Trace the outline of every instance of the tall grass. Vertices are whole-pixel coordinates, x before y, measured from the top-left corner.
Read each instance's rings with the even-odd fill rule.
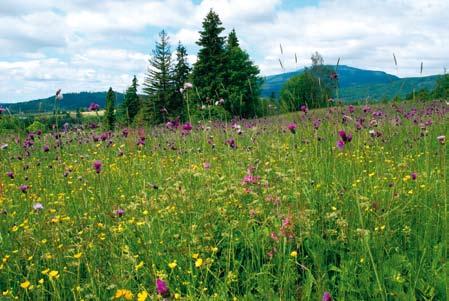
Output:
[[[372,107],[356,107],[354,112],[347,107],[337,107],[249,121],[234,121],[241,127],[219,123],[205,122],[191,131],[157,128],[130,132],[125,138],[119,130],[111,136],[90,130],[62,133],[63,157],[57,150],[55,136],[47,134],[33,137],[34,144],[24,149],[24,140],[14,141],[13,137],[1,136],[0,142],[9,144],[8,148],[0,151],[0,298],[26,300],[109,300],[116,297],[123,299],[157,299],[156,278],[168,284],[171,299],[202,300],[320,300],[326,290],[337,300],[448,300],[449,291],[447,211],[448,191],[447,146],[436,138],[442,135],[448,136],[448,106],[437,102],[424,104],[410,103]],[[336,146],[339,129],[353,136],[340,151]],[[97,159],[102,163],[99,171],[92,165]],[[290,132],[287,126],[293,122],[297,127]],[[51,146],[49,152],[43,152],[43,145]],[[18,188],[22,185],[29,185],[23,192]],[[6,172],[14,172],[13,180]]]

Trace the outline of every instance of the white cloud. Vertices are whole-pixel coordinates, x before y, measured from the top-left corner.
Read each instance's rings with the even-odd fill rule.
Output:
[[[243,46],[265,74],[281,73],[279,58],[283,63],[286,71],[300,68],[308,64],[311,53],[317,50],[322,53],[327,63],[335,63],[340,56],[342,64],[396,73],[391,54],[395,53],[398,59],[400,76],[418,76],[420,63],[424,61],[424,74],[441,73],[444,66],[449,67],[449,19],[447,15],[449,4],[447,0],[417,1],[387,0],[379,1],[337,0],[324,0],[313,6],[301,6],[297,0],[203,0],[199,5],[187,0],[96,0],[42,0],[38,1],[18,0],[1,0],[0,5],[0,79],[10,85],[0,85],[0,100],[23,100],[51,95],[55,88],[62,88],[66,91],[104,90],[111,85],[118,90],[126,88],[135,73],[141,81],[147,65],[147,60],[159,32],[164,28],[170,33],[173,51],[179,39],[187,46],[191,64],[196,60],[197,42],[203,18],[211,8],[219,14],[227,33],[230,29],[235,28]],[[282,2],[290,2],[289,9],[283,9]],[[279,43],[283,46],[284,54],[280,54]],[[296,53],[299,63],[294,62]]]

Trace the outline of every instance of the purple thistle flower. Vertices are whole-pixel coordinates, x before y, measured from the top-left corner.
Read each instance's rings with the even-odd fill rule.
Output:
[[[159,278],[157,278],[156,283],[156,287],[157,293],[161,295],[161,296],[165,298],[169,296],[169,289],[165,281],[164,281]]]
[[[341,138],[343,141],[343,142],[347,143],[352,141],[352,134],[348,134],[344,131],[342,130],[341,129],[338,133]]]
[[[95,103],[91,103],[88,108],[89,111],[98,111],[100,107],[99,105]]]
[[[11,171],[10,171],[6,173],[7,177],[11,178],[9,179],[14,179],[14,173]]]
[[[227,140],[226,143],[230,147],[234,149],[238,148],[237,147],[235,140],[232,138],[231,138]]]
[[[102,167],[102,162],[98,160],[96,160],[95,162],[94,160],[93,167],[95,170],[98,175],[101,171]]]
[[[300,110],[306,114],[307,114],[308,110],[308,107],[305,105],[301,105],[300,108]]]
[[[41,203],[37,202],[39,203],[35,203],[33,206],[33,208],[35,211],[39,211],[44,209],[44,207]]]
[[[45,152],[49,152],[50,148],[48,147],[50,146],[44,145],[42,149],[44,153]]]
[[[127,138],[129,134],[129,130],[126,128],[125,127],[122,131],[122,136],[126,138],[126,136]]]
[[[29,186],[24,184],[20,186],[19,185],[19,190],[24,193],[26,193],[29,188]]]
[[[116,216],[121,217],[124,215],[125,211],[125,210],[120,208],[114,211],[114,212]]]
[[[191,124],[187,122],[188,123],[185,123],[182,127],[182,134],[185,135],[189,134],[190,132],[193,128]]]
[[[340,150],[343,150],[345,145],[345,142],[341,140],[337,141],[336,147]]]
[[[296,132],[297,127],[296,123],[293,123],[293,122],[289,124],[287,128],[288,128],[291,133],[295,134]]]
[[[440,144],[444,145],[446,140],[446,137],[443,135],[441,135],[437,137],[437,141],[438,140]]]
[[[319,119],[317,119],[313,121],[313,125],[314,129],[318,130],[318,128],[319,128],[321,124],[321,120]]]
[[[322,301],[332,301],[332,297],[330,293],[326,291],[327,292],[324,292],[322,299]]]
[[[416,172],[412,172],[411,175],[410,174],[412,180],[416,180],[417,178],[417,173]]]

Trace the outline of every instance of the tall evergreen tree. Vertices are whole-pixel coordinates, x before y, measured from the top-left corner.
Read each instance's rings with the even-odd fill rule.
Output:
[[[123,106],[123,111],[126,117],[127,124],[131,124],[134,120],[135,116],[136,116],[140,109],[140,102],[139,97],[137,93],[137,90],[138,84],[136,76],[134,76],[131,86],[127,89],[124,99]]]
[[[159,35],[160,41],[156,42],[155,48],[153,51],[153,56],[149,61],[150,65],[145,78],[143,91],[146,97],[144,112],[146,120],[153,124],[158,124],[164,121],[166,117],[167,109],[173,96],[173,85],[171,65],[171,50],[168,36],[163,29]]]
[[[220,35],[224,29],[218,15],[211,9],[202,24],[203,30],[199,32],[200,34],[200,38],[197,44],[201,47],[198,53],[198,59],[194,66],[192,76],[194,85],[203,101],[206,98],[216,99],[222,97],[225,73],[225,38]]]
[[[108,92],[106,96],[106,108],[104,117],[106,126],[108,130],[113,130],[115,126],[116,117],[115,116],[115,94],[112,88],[109,88]]]
[[[173,71],[174,91],[174,95],[173,100],[169,108],[169,112],[177,117],[183,114],[183,96],[181,90],[184,86],[188,79],[191,69],[188,63],[187,58],[187,52],[185,47],[179,42],[176,53],[176,64]]]
[[[259,76],[260,71],[256,65],[251,61],[249,56],[245,51],[241,49],[235,30],[232,30],[228,37],[226,47],[226,74],[225,78],[226,96],[225,107],[231,114],[243,117],[254,117],[257,110],[262,80]]]

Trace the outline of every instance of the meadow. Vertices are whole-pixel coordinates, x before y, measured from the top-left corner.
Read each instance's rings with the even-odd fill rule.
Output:
[[[179,125],[175,120],[161,127],[141,129],[121,129],[114,132],[103,132],[99,129],[67,127],[60,132],[19,134],[14,132],[0,138],[0,300],[373,300],[449,300],[448,155],[446,140],[449,134],[449,107],[445,102],[430,102],[406,102],[367,106],[338,106],[261,119]]]

